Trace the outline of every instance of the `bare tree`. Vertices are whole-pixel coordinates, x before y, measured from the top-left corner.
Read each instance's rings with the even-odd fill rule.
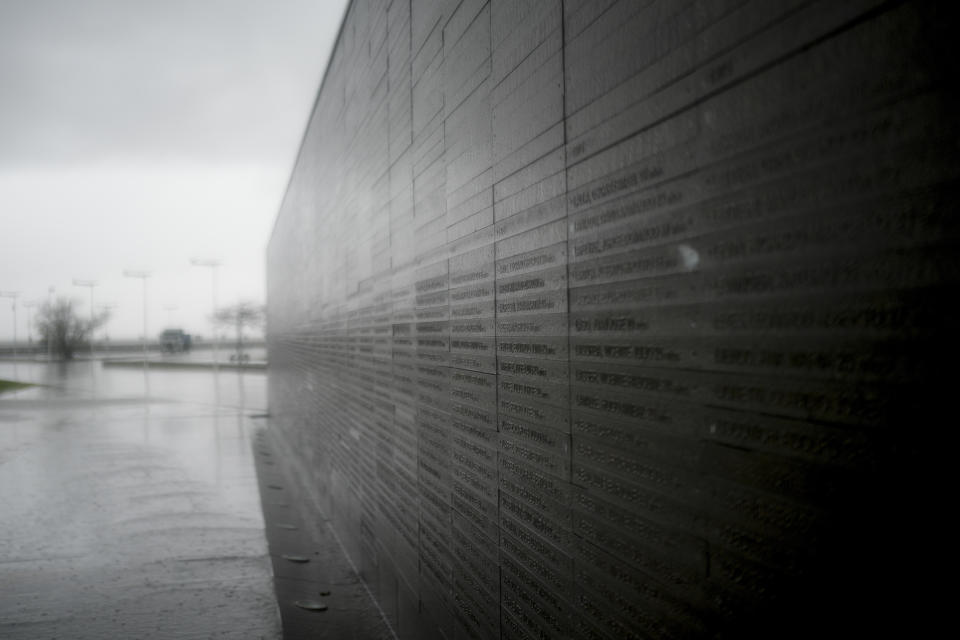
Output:
[[[242,349],[244,328],[259,328],[263,326],[265,319],[265,307],[248,301],[243,301],[231,306],[219,309],[214,315],[214,320],[217,325],[234,327],[236,332],[236,360],[242,362],[244,355]]]
[[[102,310],[91,318],[81,318],[75,309],[75,301],[68,298],[62,297],[52,301],[47,301],[41,307],[36,319],[36,326],[44,341],[49,345],[52,352],[62,359],[67,360],[72,359],[76,348],[91,339],[95,330],[106,322],[109,317],[109,310]]]

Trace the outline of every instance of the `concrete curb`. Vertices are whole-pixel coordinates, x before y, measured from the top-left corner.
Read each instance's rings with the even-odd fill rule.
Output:
[[[180,362],[147,360],[147,368],[180,369],[215,369],[214,362]],[[228,370],[240,370],[258,372],[267,371],[267,362],[250,362],[241,364],[232,362],[219,364],[219,369]],[[102,361],[103,366],[118,367],[130,367],[141,368],[144,364],[144,360],[112,360],[106,359]]]

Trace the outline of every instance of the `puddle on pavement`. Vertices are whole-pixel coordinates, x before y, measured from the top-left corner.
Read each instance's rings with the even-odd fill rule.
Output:
[[[100,367],[98,363],[76,362],[65,365],[17,362],[17,379],[42,385],[0,397],[0,581],[0,637],[12,639],[61,636],[75,638],[128,637],[280,637],[254,467],[250,425],[244,414],[265,411],[266,375],[260,374],[187,370],[148,371]],[[0,378],[14,378],[13,363],[0,362]]]

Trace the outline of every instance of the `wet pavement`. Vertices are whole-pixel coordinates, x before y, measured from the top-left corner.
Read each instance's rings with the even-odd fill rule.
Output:
[[[102,368],[98,362],[54,363],[0,362],[0,377],[45,385],[0,395],[0,638],[280,638],[280,628],[251,446],[255,426],[248,416],[265,412],[266,377],[261,373],[167,371]]]

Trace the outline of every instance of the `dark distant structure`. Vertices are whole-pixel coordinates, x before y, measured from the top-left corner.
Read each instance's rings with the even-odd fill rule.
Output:
[[[321,520],[328,520],[400,638],[519,638],[862,637],[881,630],[918,632],[931,618],[940,545],[931,518],[942,509],[943,467],[932,454],[948,425],[936,414],[949,404],[958,261],[956,75],[950,22],[935,2],[718,0],[355,1],[348,8],[267,252],[271,432]]]
[[[186,333],[181,329],[170,328],[172,329],[165,329],[159,336],[160,345],[163,352],[171,353],[186,352],[190,351],[192,346],[192,336]]]

